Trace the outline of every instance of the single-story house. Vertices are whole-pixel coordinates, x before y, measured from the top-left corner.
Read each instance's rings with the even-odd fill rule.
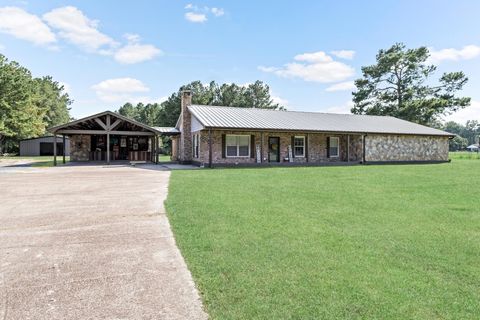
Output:
[[[54,136],[43,136],[45,137],[40,137],[21,140],[19,144],[19,156],[50,156],[54,154],[54,148],[53,144],[55,139]],[[64,149],[64,145],[63,140],[59,140],[61,141],[57,141],[57,150],[58,154],[63,154]],[[68,156],[70,155],[70,146],[68,137],[66,137],[65,144],[65,155]]]
[[[172,160],[180,162],[212,167],[219,166],[298,165],[320,165],[334,163],[353,163],[442,162],[448,161],[448,141],[455,136],[447,132],[391,117],[377,116],[270,110],[263,109],[192,105],[192,94],[189,90],[181,92],[181,113],[176,126],[171,128],[147,126],[112,112],[107,111],[50,129],[51,133],[70,136],[71,161],[86,161],[97,160],[109,162],[119,160],[141,160],[157,162],[158,136],[169,134],[172,138]]]
[[[480,148],[480,145],[474,144],[467,146],[466,149],[471,152],[478,152]]]
[[[191,92],[185,90],[182,94],[182,111],[175,128],[181,133],[173,137],[172,151],[174,159],[184,163],[192,163],[208,166],[294,164],[363,163],[398,162],[448,162],[448,141],[455,136],[447,132],[392,117],[291,111],[279,111],[262,109],[191,105]]]

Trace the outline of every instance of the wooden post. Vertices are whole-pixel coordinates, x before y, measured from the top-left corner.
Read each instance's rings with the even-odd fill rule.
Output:
[[[106,123],[107,131],[107,141],[106,145],[107,151],[106,149],[107,164],[111,163],[110,162],[110,129],[111,121],[110,116],[111,115],[107,114],[107,119],[106,117],[107,125]]]
[[[154,160],[155,164],[158,164],[158,137],[156,134],[154,137],[155,148],[154,146],[155,153],[154,156],[155,157]]]
[[[57,164],[57,157],[56,159],[57,155],[57,133],[55,132],[53,132],[54,136],[53,146],[54,160],[54,166],[58,165]]]
[[[208,141],[209,147],[209,168],[212,168],[212,133],[210,128],[209,131]]]
[[[62,135],[63,141],[63,164],[67,163],[66,162],[65,155],[66,157],[66,141],[65,134]]]
[[[347,135],[347,162],[351,161],[350,160],[350,151],[349,153],[350,147],[350,135]]]
[[[264,133],[262,130],[261,134],[260,149],[261,157],[260,162],[263,163],[264,155],[263,148],[264,150]]]

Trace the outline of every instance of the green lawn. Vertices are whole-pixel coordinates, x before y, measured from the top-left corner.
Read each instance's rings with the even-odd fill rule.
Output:
[[[480,153],[475,152],[471,152],[461,151],[459,152],[450,152],[449,154],[449,158],[453,160],[480,160]]]
[[[208,312],[213,319],[479,319],[480,312],[480,161],[453,161],[447,164],[332,167],[192,170],[173,171],[166,206],[176,239],[197,284]]]
[[[3,160],[28,160],[32,161],[32,166],[35,167],[49,167],[53,166],[53,156],[0,156],[0,162]],[[63,164],[62,161],[63,160],[62,156],[57,156],[57,162],[59,165]],[[70,157],[66,155],[66,162],[70,162]]]

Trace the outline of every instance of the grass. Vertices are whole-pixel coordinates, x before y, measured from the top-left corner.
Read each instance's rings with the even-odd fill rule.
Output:
[[[280,168],[173,171],[166,206],[177,242],[194,278],[211,319],[477,319],[480,312],[480,204],[478,192],[480,188],[480,162],[464,160],[445,164],[423,165]]]
[[[53,167],[53,156],[0,156],[0,163],[3,159],[6,160],[27,160],[31,161],[31,166],[34,167]],[[57,164],[62,165],[62,156],[57,156]],[[70,162],[70,157],[66,155],[66,162]]]
[[[453,160],[480,160],[480,153],[476,152],[472,152],[460,151],[458,152],[450,152],[449,154],[449,158]]]

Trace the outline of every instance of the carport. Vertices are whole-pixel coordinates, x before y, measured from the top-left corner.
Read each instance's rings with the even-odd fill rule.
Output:
[[[48,129],[54,136],[56,142],[58,134],[62,136],[65,144],[66,136],[70,138],[70,161],[100,161],[108,164],[113,161],[148,162],[158,163],[158,152],[159,136],[164,135],[175,135],[180,133],[177,129],[168,127],[152,127],[110,111],[106,111],[100,113]],[[57,165],[57,152],[56,143],[54,143],[54,165]],[[65,153],[63,153],[63,163],[65,163]]]

